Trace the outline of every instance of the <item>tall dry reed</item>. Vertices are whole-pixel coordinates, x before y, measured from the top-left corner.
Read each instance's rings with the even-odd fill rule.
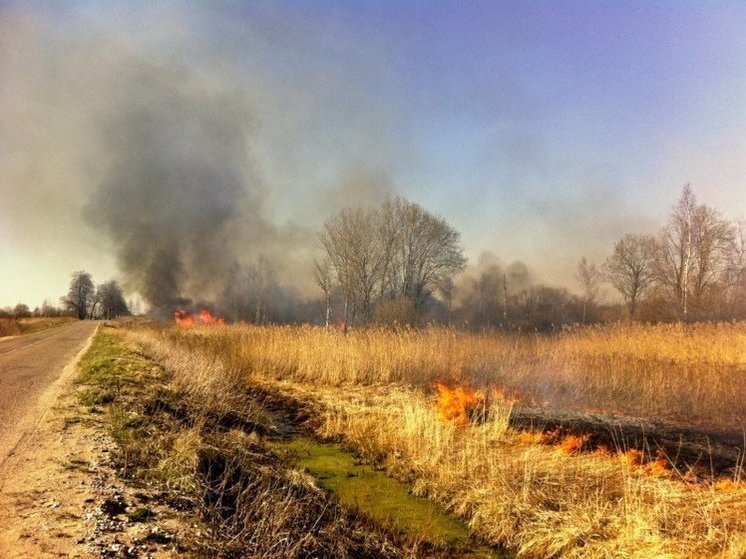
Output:
[[[263,372],[276,378],[333,385],[403,383],[424,387],[438,380],[462,382],[481,387],[498,386],[530,404],[580,410],[603,410],[724,429],[743,429],[746,424],[746,323],[731,324],[681,325],[618,325],[568,330],[558,335],[483,333],[479,334],[440,329],[392,331],[386,330],[360,330],[348,334],[317,328],[235,326],[209,329],[170,329],[162,334],[184,345],[205,348],[243,370]]]
[[[476,531],[494,543],[504,543],[525,557],[626,557],[630,558],[741,557],[746,553],[746,490],[741,482],[720,487],[684,483],[673,474],[655,477],[615,456],[598,454],[569,456],[552,447],[528,443],[507,427],[511,402],[493,397],[486,421],[461,428],[438,418],[430,388],[433,380],[459,380],[483,386],[498,384],[532,398],[549,398],[556,405],[611,407],[639,415],[660,415],[691,422],[702,421],[701,414],[708,414],[724,427],[743,422],[743,401],[733,397],[733,390],[743,389],[743,346],[746,334],[744,325],[656,326],[621,326],[573,330],[553,337],[471,334],[445,330],[391,332],[380,330],[354,332],[348,335],[319,329],[235,327],[204,329],[153,329],[137,333],[138,340],[161,356],[179,356],[188,375],[190,359],[218,358],[212,369],[214,376],[243,374],[245,380],[309,404],[318,413],[314,422],[318,435],[340,439],[396,476],[411,482],[416,492],[439,501],[468,520]],[[679,398],[700,403],[695,412],[676,402]]]

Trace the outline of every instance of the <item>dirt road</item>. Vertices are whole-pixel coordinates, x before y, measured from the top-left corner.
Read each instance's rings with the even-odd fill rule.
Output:
[[[0,481],[2,477],[3,467],[23,437],[37,425],[56,398],[56,383],[60,378],[65,367],[84,346],[95,330],[98,323],[93,321],[82,321],[32,334],[0,341]]]

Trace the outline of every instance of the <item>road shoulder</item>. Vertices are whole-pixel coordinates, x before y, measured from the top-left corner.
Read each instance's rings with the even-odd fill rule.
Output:
[[[67,412],[75,401],[73,386],[78,361],[90,345],[90,341],[65,368],[61,376],[45,392],[35,410],[35,427],[26,433],[3,464],[0,473],[0,554],[3,558],[59,556],[80,557],[87,556],[77,543],[85,536],[83,519],[86,505],[94,494],[82,467],[95,467],[95,461],[101,450],[96,444],[96,430],[82,424],[67,423]]]
[[[86,389],[78,383],[80,375],[79,361],[89,349],[97,334],[93,334],[86,345],[66,367],[62,375],[45,393],[38,407],[35,428],[26,433],[0,469],[0,557],[7,559],[34,558],[150,557],[154,558],[175,557],[170,548],[170,540],[155,524],[132,521],[125,511],[126,505],[138,502],[134,489],[124,485],[113,468],[110,453],[114,445],[108,433],[106,414],[95,406],[83,405],[80,394]]]

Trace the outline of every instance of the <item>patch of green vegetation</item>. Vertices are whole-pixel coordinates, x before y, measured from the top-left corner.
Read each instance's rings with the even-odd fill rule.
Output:
[[[79,400],[82,405],[91,407],[92,406],[104,405],[112,403],[116,399],[116,395],[113,390],[110,389],[94,388],[82,390],[78,395]]]
[[[80,374],[77,382],[85,387],[78,394],[79,403],[87,407],[90,414],[98,414],[105,410],[109,432],[117,446],[112,455],[124,477],[141,476],[158,465],[159,461],[169,452],[170,429],[154,424],[162,419],[143,413],[142,407],[156,390],[157,376],[152,363],[126,341],[121,333],[107,329],[99,329],[88,351],[80,361]]]
[[[152,364],[133,348],[127,346],[123,340],[122,335],[109,329],[100,329],[96,335],[90,348],[82,358],[79,365],[81,372],[78,379],[80,384],[112,390],[117,395],[125,386],[141,382],[143,373],[150,370]]]
[[[133,523],[138,522],[145,522],[154,517],[155,513],[148,507],[144,506],[139,506],[128,512],[127,511],[126,516],[129,521]]]
[[[338,444],[321,443],[309,438],[301,437],[280,443],[273,443],[274,448],[284,454],[290,455],[298,466],[308,471],[325,488],[335,493],[343,506],[351,507],[377,522],[395,529],[408,536],[440,545],[444,545],[463,551],[458,555],[478,557],[496,557],[493,550],[473,544],[467,525],[445,512],[437,503],[410,494],[406,484],[397,481],[368,465],[359,463],[354,456]]]

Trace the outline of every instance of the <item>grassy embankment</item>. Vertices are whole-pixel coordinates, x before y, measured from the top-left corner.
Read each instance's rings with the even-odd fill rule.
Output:
[[[71,317],[35,317],[31,318],[22,318],[18,319],[12,318],[0,318],[0,338],[8,336],[13,336],[38,332],[74,321],[75,319]]]
[[[338,507],[311,477],[298,470],[289,459],[275,452],[264,435],[272,434],[271,420],[261,405],[247,394],[243,377],[222,367],[216,359],[202,355],[172,354],[160,363],[151,359],[119,331],[105,327],[98,333],[89,352],[80,361],[79,400],[91,419],[105,422],[116,445],[112,452],[113,465],[122,477],[136,483],[141,494],[151,489],[151,498],[172,506],[173,514],[186,515],[185,525],[190,527],[177,538],[179,556],[222,558],[243,556],[262,558],[328,557],[351,558],[440,557],[444,551],[401,536]],[[139,518],[151,515],[146,505],[131,502],[123,514]]]
[[[415,492],[433,498],[469,520],[476,531],[493,543],[504,543],[526,557],[742,557],[746,550],[746,490],[739,478],[709,483],[686,483],[678,473],[656,469],[612,453],[579,453],[541,444],[507,427],[512,399],[492,396],[487,421],[463,427],[438,419],[431,387],[433,380],[457,381],[557,406],[612,409],[632,415],[664,418],[691,424],[736,428],[743,425],[746,324],[673,326],[620,326],[574,330],[553,337],[460,333],[442,330],[411,332],[359,331],[346,336],[321,329],[239,327],[142,329],[133,335],[178,378],[191,378],[200,395],[211,395],[210,385],[227,375],[235,382],[262,387],[308,405],[316,413],[310,423],[318,435],[341,440],[394,475],[410,482]],[[213,362],[203,379],[194,379],[193,362]]]

